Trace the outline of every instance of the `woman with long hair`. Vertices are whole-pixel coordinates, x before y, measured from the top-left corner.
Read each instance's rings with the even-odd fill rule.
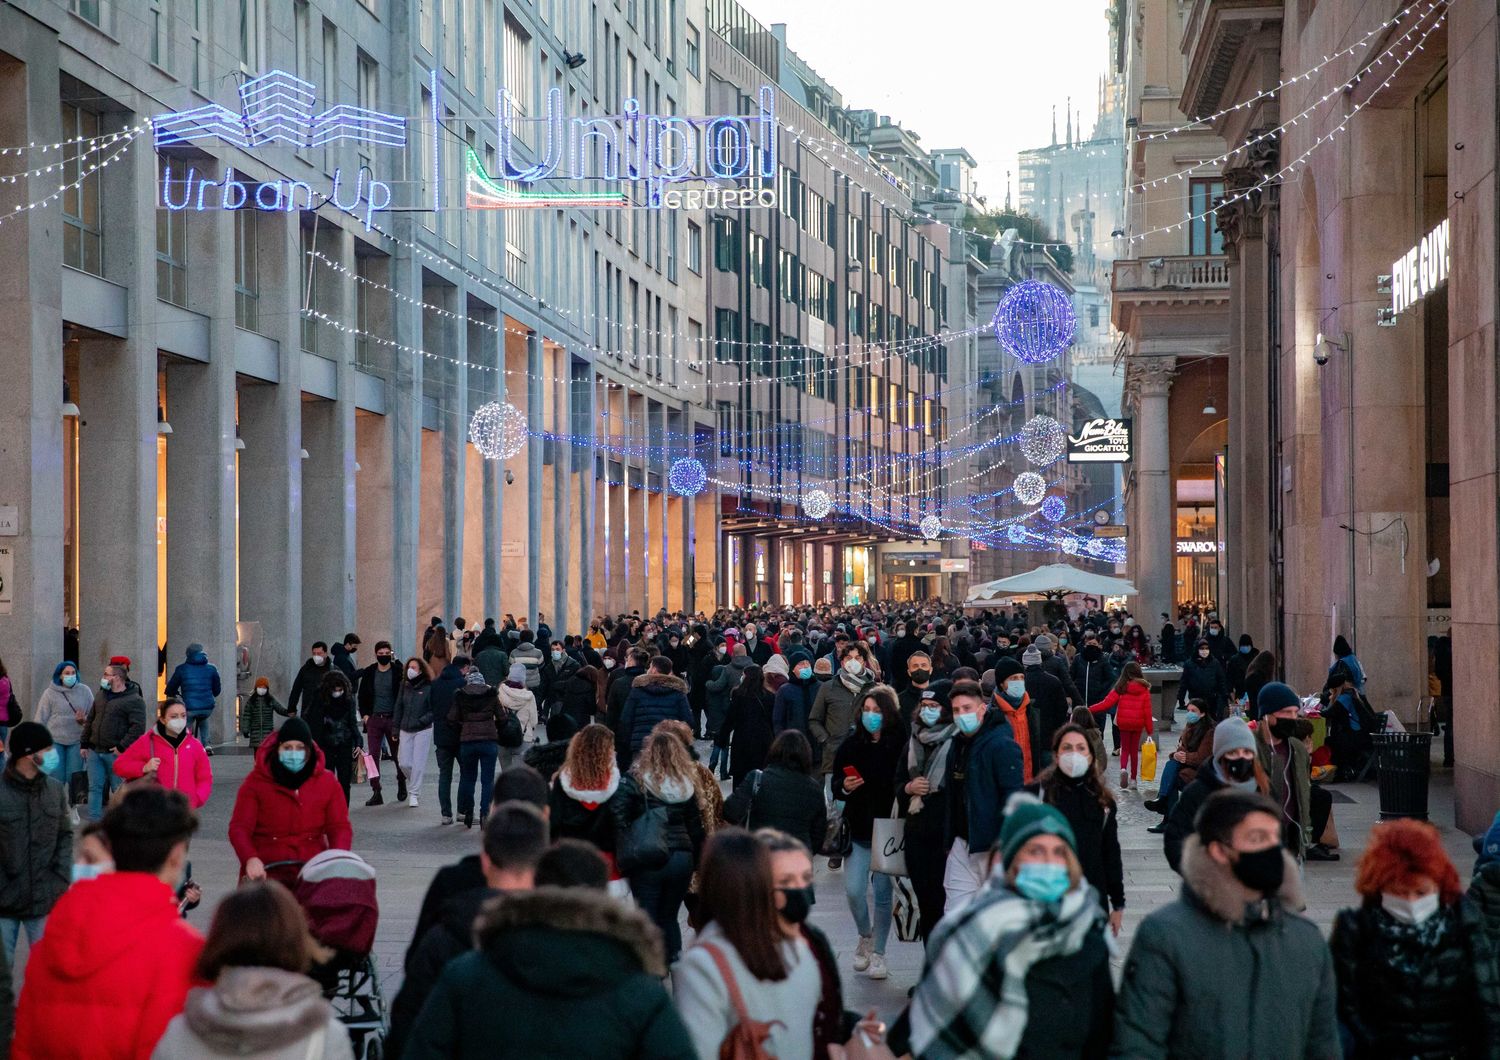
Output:
[[[1276,664],[1276,657],[1272,651],[1263,649],[1254,655],[1247,667],[1244,679],[1244,697],[1242,701],[1246,709],[1253,712],[1260,690],[1268,683],[1275,680]]]
[[[931,655],[931,670],[933,678],[946,680],[952,678],[953,671],[958,668],[960,664],[958,659],[951,649],[949,638],[945,636],[940,636],[933,639]]]
[[[1349,1057],[1476,1057],[1493,1055],[1500,1038],[1500,984],[1494,972],[1494,946],[1472,906],[1465,902],[1459,877],[1435,828],[1423,821],[1401,819],[1380,823],[1361,859],[1354,884],[1362,905],[1338,913],[1330,940],[1338,986],[1337,1010]]]
[[[728,712],[715,737],[716,747],[728,750],[730,776],[737,787],[751,771],[764,767],[774,735],[773,716],[775,695],[765,687],[762,667],[751,665],[744,669],[742,681],[731,695]]]
[[[1125,789],[1134,786],[1139,766],[1139,751],[1142,738],[1154,732],[1150,685],[1145,679],[1139,662],[1131,661],[1126,663],[1113,689],[1104,699],[1090,708],[1095,715],[1118,707],[1115,717],[1115,724],[1119,735],[1121,755],[1121,773],[1120,788]]]
[[[658,727],[649,734],[630,773],[610,803],[615,817],[618,854],[627,854],[622,845],[633,825],[651,811],[664,810],[664,832],[668,858],[661,865],[644,867],[624,865],[636,901],[662,932],[669,966],[680,955],[682,944],[678,915],[706,836],[698,797],[696,765],[679,738]]]
[[[699,897],[691,922],[698,933],[694,946],[685,954],[675,977],[675,1002],[700,1057],[709,1060],[719,1057],[726,1038],[741,1024],[759,1023],[768,1030],[764,1051],[783,1060],[809,1060],[813,1055],[814,1019],[823,990],[818,963],[806,940],[784,928],[777,912],[787,903],[788,893],[775,889],[771,855],[760,841],[742,828],[723,828],[704,849]]]
[[[561,712],[569,717],[580,731],[606,712],[606,673],[599,667],[585,664],[567,678],[561,693]]]
[[[907,865],[919,912],[919,934],[925,942],[943,915],[946,899],[943,881],[947,855],[948,793],[944,789],[950,778],[950,759],[955,752],[954,741],[957,731],[950,706],[934,698],[921,700],[911,717],[911,733],[896,777],[903,803]]]
[[[860,938],[851,962],[854,972],[866,972],[871,979],[880,980],[888,976],[884,952],[891,925],[893,895],[891,876],[871,871],[874,819],[892,816],[897,768],[907,747],[896,694],[888,685],[874,685],[862,695],[854,731],[841,743],[833,762],[832,781],[834,798],[845,802],[843,816],[848,825],[852,845],[845,864],[846,898]],[[868,894],[874,884],[874,921],[872,926]]]
[[[788,834],[813,850],[820,849],[826,834],[827,814],[822,785],[812,774],[812,750],[806,738],[799,729],[788,729],[777,736],[771,747],[765,769],[747,779],[746,783],[737,787],[725,805],[726,819],[753,830],[771,828]]]
[[[621,778],[616,759],[613,733],[604,725],[592,723],[585,726],[569,740],[564,763],[552,783],[548,800],[552,839],[571,838],[588,841],[608,859],[615,879],[615,821],[611,803],[620,788]]]
[[[1119,936],[1125,902],[1122,856],[1118,836],[1118,807],[1104,779],[1104,762],[1098,758],[1085,730],[1071,723],[1058,728],[1052,740],[1052,764],[1042,771],[1031,788],[1043,802],[1060,810],[1071,826],[1076,840],[1075,850],[1085,878],[1097,893],[1108,914],[1113,935]]]

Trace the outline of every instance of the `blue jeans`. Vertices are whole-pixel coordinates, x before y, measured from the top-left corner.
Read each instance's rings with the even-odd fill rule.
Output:
[[[9,727],[0,725],[0,745],[5,744],[8,740],[8,735]],[[7,757],[4,751],[0,749],[0,771],[3,771]]]
[[[630,877],[631,892],[640,908],[646,913],[662,932],[668,965],[677,959],[682,947],[679,911],[690,886],[693,873],[692,852],[679,850],[671,853],[665,865],[658,869],[639,872]]]
[[[480,805],[479,814],[482,820],[488,813],[499,750],[498,743],[486,741],[464,743],[460,745],[459,754],[460,775],[458,791],[458,816],[470,815],[474,810],[474,784],[477,774],[480,790]]]
[[[58,750],[58,761],[56,769],[49,774],[67,787],[73,773],[85,770],[79,743],[70,744],[54,743],[54,747]]]
[[[90,784],[89,791],[88,816],[90,820],[98,820],[102,817],[105,801],[109,795],[124,782],[112,771],[117,754],[91,751],[87,759],[87,769]]]
[[[872,845],[855,840],[844,866],[847,900],[860,937],[874,936],[873,952],[884,955],[892,921],[893,887],[890,875],[871,872]],[[867,894],[873,875],[875,924],[872,931]]]
[[[40,940],[43,934],[46,916],[31,918],[16,918],[0,917],[0,944],[2,944],[6,970],[11,970],[13,966],[15,949],[23,927],[32,948]]]
[[[457,759],[458,751],[438,746],[435,750],[438,767],[438,797],[441,817],[453,818],[452,799],[452,792],[454,765]]]
[[[1161,773],[1157,799],[1165,804],[1170,812],[1172,801],[1176,793],[1177,779],[1181,764],[1177,759],[1168,757]]]
[[[187,731],[202,743],[206,749],[211,743],[209,736],[209,721],[212,713],[194,714],[189,713],[188,718],[188,727]]]

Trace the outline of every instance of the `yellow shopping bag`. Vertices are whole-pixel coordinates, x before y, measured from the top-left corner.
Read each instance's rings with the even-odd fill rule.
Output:
[[[1145,736],[1140,751],[1139,780],[1148,782],[1156,780],[1157,771],[1157,744],[1151,736]]]

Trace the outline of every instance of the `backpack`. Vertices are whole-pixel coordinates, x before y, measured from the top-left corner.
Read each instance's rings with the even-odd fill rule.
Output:
[[[738,1022],[729,1030],[719,1048],[719,1060],[771,1060],[771,1055],[766,1051],[765,1044],[774,1027],[785,1027],[781,1020],[759,1021],[750,1019],[732,969],[722,951],[714,943],[701,943],[711,956],[725,983],[732,1003],[738,1016]]]
[[[19,724],[22,718],[14,692],[13,684],[8,690],[8,698],[6,703],[0,706],[0,726],[11,727]]]

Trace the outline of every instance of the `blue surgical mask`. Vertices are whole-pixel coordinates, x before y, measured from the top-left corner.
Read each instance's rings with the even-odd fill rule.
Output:
[[[74,863],[71,868],[71,882],[75,884],[86,880],[91,880],[114,871],[113,863]]]
[[[59,752],[55,746],[50,746],[40,753],[40,766],[43,771],[50,773],[56,770],[59,762],[60,756]]]
[[[931,726],[936,724],[939,720],[941,716],[941,708],[934,706],[921,708],[919,715],[924,725]]]
[[[982,720],[982,716],[978,711],[967,713],[955,713],[954,720],[956,725],[960,732],[966,735],[972,735],[979,730]]]
[[[1008,680],[1005,684],[1005,696],[1013,702],[1018,703],[1026,694],[1026,689],[1024,679],[1017,679],[1013,680]]]
[[[1200,713],[1188,710],[1186,719],[1188,724],[1195,724],[1202,719],[1203,715]]]
[[[303,749],[279,749],[278,756],[280,763],[293,773],[300,772],[305,766],[307,759],[307,751]]]
[[[812,669],[809,667],[799,667],[796,673],[798,678],[802,680],[807,680],[811,678],[813,673]]]
[[[1026,897],[1039,902],[1050,903],[1059,901],[1068,891],[1072,885],[1067,866],[1051,862],[1028,862],[1019,867],[1015,882],[1015,889]]]
[[[76,674],[66,674],[62,676],[61,681],[62,686],[66,688],[73,688],[77,683],[77,678]]]
[[[883,715],[879,713],[863,712],[861,715],[861,721],[865,729],[872,735],[880,733],[883,722]]]
[[[1244,654],[1248,654],[1252,651],[1252,647],[1248,645],[1243,645],[1238,648],[1240,653]]]

